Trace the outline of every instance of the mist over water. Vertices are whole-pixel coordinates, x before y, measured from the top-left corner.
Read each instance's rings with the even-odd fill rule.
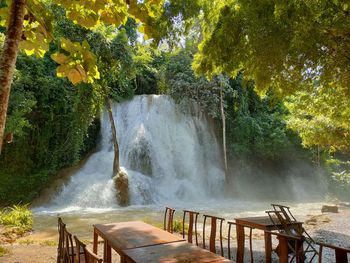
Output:
[[[120,163],[127,172],[129,179],[130,201],[132,205],[141,205],[159,203],[184,203],[190,200],[194,202],[223,197],[224,181],[224,173],[222,167],[222,156],[218,142],[206,116],[200,112],[196,105],[188,103],[176,104],[170,97],[162,95],[144,95],[135,97],[130,101],[113,105],[113,112],[117,129],[117,134],[120,150]],[[72,176],[50,203],[38,209],[45,211],[101,210],[118,208],[115,197],[115,191],[111,177],[114,154],[111,139],[111,132],[108,117],[105,112],[102,117],[102,142],[99,150],[91,156],[82,168]]]

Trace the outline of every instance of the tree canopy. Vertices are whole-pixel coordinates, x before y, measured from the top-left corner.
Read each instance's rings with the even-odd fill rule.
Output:
[[[244,77],[248,80],[254,80],[257,90],[263,93],[272,88],[275,94],[286,98],[293,117],[289,121],[290,127],[299,132],[306,146],[320,146],[325,149],[349,151],[349,125],[350,114],[347,106],[350,102],[350,58],[349,54],[350,42],[350,7],[348,1],[327,0],[295,0],[287,1],[265,0],[260,1],[246,0],[226,0],[209,2],[203,7],[202,30],[202,40],[199,46],[199,51],[195,56],[193,67],[198,74],[204,74],[210,77],[222,72],[235,76],[239,71],[244,71]]]
[[[244,70],[246,79],[254,79],[259,90],[266,90],[271,86],[282,92],[290,92],[308,83],[314,85],[315,81],[322,85],[335,87],[339,86],[348,88],[350,83],[350,59],[348,55],[350,44],[350,10],[349,2],[336,0],[326,1],[310,0],[306,1],[302,0],[283,1],[269,0],[256,1],[250,0],[226,0],[224,1],[217,1],[210,13],[206,14],[202,24],[203,30],[203,39],[199,46],[199,51],[195,58],[194,68],[199,72],[210,75],[214,73],[223,71],[235,76],[240,70]]]

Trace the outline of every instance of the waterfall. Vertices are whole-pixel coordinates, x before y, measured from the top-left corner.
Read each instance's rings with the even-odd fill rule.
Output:
[[[177,104],[169,97],[164,95],[144,95],[136,96],[132,100],[113,105],[113,113],[116,124],[120,153],[120,163],[127,173],[129,178],[130,196],[131,205],[140,205],[156,203],[200,201],[209,200],[222,194],[223,190],[224,175],[219,144],[206,116],[198,110],[195,104],[189,102]],[[52,207],[69,209],[110,208],[116,208],[115,191],[111,177],[114,153],[111,141],[111,133],[108,117],[105,112],[102,117],[102,141],[99,151],[93,154],[81,169],[73,175],[49,205]]]

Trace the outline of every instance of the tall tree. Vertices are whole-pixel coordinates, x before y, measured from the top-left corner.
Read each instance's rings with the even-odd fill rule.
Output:
[[[28,54],[35,54],[41,56],[48,50],[50,40],[51,22],[50,10],[44,5],[48,2],[44,0],[27,0],[27,2],[20,0],[2,0],[0,6],[0,26],[7,26],[5,48],[1,55],[0,61],[6,63],[9,67],[0,67],[1,82],[0,121],[0,150],[2,149],[3,137],[10,91],[10,84],[18,50],[20,45]],[[126,22],[128,17],[131,17],[142,23],[140,30],[148,37],[157,30],[154,24],[155,18],[161,14],[162,10],[163,0],[147,0],[140,2],[136,0],[130,0],[120,1],[112,0],[90,1],[78,1],[52,0],[57,4],[61,5],[65,8],[67,17],[74,22],[87,28],[93,28],[102,23],[103,24],[118,26]],[[71,43],[68,39],[62,39],[61,48],[67,52],[57,54],[52,58],[60,65],[57,71],[57,75],[61,77],[67,77],[74,85],[83,82],[93,83],[95,79],[99,79],[99,73],[96,63],[95,57],[89,50],[89,46],[87,42],[79,43]],[[19,44],[19,39],[23,40]],[[23,33],[21,33],[23,27]]]
[[[0,112],[1,110],[0,119],[0,153],[1,153],[3,141],[4,141],[4,133],[7,114],[7,111],[10,93],[11,85],[13,74],[15,67],[19,46],[22,36],[23,23],[25,12],[25,0],[17,0],[12,2],[10,8],[10,17],[8,22],[7,33],[2,53],[0,60],[0,83],[1,87],[0,94]]]
[[[211,76],[224,71],[234,77],[239,71],[244,70],[244,77],[255,81],[256,89],[263,93],[273,87],[275,95],[290,95],[298,91],[303,92],[311,92],[313,100],[308,100],[308,117],[319,123],[321,114],[317,101],[323,100],[333,110],[332,119],[339,128],[327,130],[335,136],[342,136],[348,139],[348,125],[345,130],[337,124],[344,126],[343,117],[350,115],[341,107],[337,107],[339,101],[350,96],[350,58],[348,54],[350,46],[350,8],[349,1],[345,0],[336,1],[300,0],[283,1],[269,0],[256,1],[252,0],[224,0],[222,1],[204,1],[203,10],[202,29],[203,39],[199,46],[199,51],[195,56],[193,66],[196,71]],[[323,147],[329,147],[329,141],[322,140],[316,143]],[[326,90],[334,99],[329,98],[325,100],[324,93],[317,90]],[[345,142],[340,148],[349,147]],[[317,142],[317,136],[312,141]],[[305,141],[305,145],[310,144]]]

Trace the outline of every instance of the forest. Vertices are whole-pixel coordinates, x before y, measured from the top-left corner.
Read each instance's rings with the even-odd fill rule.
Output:
[[[171,96],[178,103],[184,100],[194,101],[201,110],[215,121],[218,136],[225,146],[226,179],[233,182],[239,177],[247,180],[268,174],[279,177],[292,176],[287,172],[291,164],[307,163],[310,173],[321,173],[327,182],[328,188],[324,195],[341,198],[349,196],[350,184],[350,102],[349,17],[349,5],[344,1],[265,1],[240,0],[211,1],[197,0],[147,1],[143,4],[128,0],[129,9],[125,10],[125,4],[106,10],[92,3],[90,12],[79,11],[85,0],[74,6],[68,1],[50,1],[28,0],[25,14],[23,34],[13,76],[8,106],[1,101],[1,112],[7,110],[5,130],[0,138],[3,142],[0,158],[0,206],[30,203],[54,180],[61,169],[76,165],[95,151],[100,142],[100,115],[109,107],[107,101],[122,102],[142,94],[163,94]],[[7,26],[11,1],[1,0],[0,5],[0,45],[4,46],[1,56],[4,60]],[[4,67],[0,67],[2,94],[5,94]],[[93,16],[95,9],[101,9],[101,16]]]

